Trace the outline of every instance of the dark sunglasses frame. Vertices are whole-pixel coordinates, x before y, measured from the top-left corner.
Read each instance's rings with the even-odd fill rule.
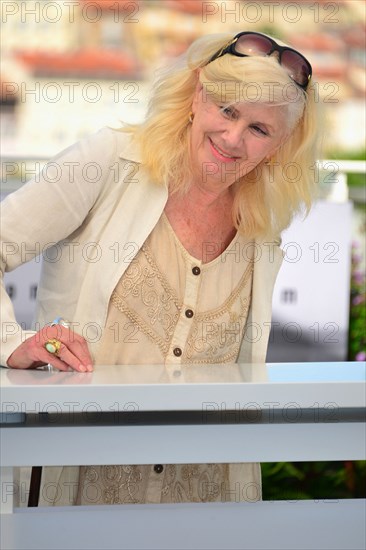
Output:
[[[312,67],[306,58],[300,53],[292,48],[285,46],[281,46],[275,42],[272,38],[260,33],[250,31],[246,31],[238,34],[227,44],[212,56],[206,65],[228,53],[240,57],[252,57],[252,56],[238,52],[235,48],[236,44],[241,36],[250,35],[266,39],[272,46],[269,52],[262,55],[259,52],[258,55],[262,57],[269,56],[275,51],[279,53],[279,56],[278,60],[280,65],[289,69],[291,68],[281,63],[283,52],[292,52],[298,55],[305,63],[308,69],[308,74],[307,81],[304,85],[298,82],[289,75],[292,81],[293,80],[301,89],[306,90],[312,75]]]

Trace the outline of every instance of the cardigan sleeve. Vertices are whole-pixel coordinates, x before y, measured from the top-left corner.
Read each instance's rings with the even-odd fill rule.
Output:
[[[34,331],[25,331],[16,321],[12,304],[3,284],[3,274],[40,255],[49,247],[67,237],[82,224],[98,197],[113,168],[112,167],[117,157],[117,145],[116,132],[106,127],[67,148],[51,159],[34,178],[4,199],[0,205],[1,213],[0,242],[1,309],[0,313],[1,331],[0,364],[7,367],[7,360],[13,351],[27,338],[33,335]]]

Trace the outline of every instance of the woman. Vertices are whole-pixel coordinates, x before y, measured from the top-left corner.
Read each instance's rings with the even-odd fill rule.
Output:
[[[167,369],[183,363],[264,362],[270,326],[272,289],[281,260],[278,237],[297,211],[310,208],[313,186],[311,167],[314,163],[315,121],[314,98],[310,86],[311,66],[301,54],[259,33],[245,32],[234,37],[225,35],[206,36],[193,43],[180,65],[167,70],[157,81],[145,123],[118,131],[107,128],[56,155],[38,181],[32,181],[3,202],[3,269],[13,269],[24,261],[25,251],[35,250],[44,254],[43,269],[38,294],[38,320],[42,327],[60,314],[73,322],[70,328],[59,324],[26,334],[15,322],[9,298],[4,293],[2,363],[12,368],[31,368],[51,362],[59,370],[92,371],[92,364],[165,364]],[[76,503],[82,504],[230,500],[235,482],[253,489],[240,492],[240,500],[260,499],[260,472],[258,464],[202,465],[100,466],[44,469],[43,483],[56,479],[61,488],[72,480],[78,490],[50,504]],[[93,496],[88,495],[88,483],[98,488]],[[215,490],[204,491],[209,481]]]

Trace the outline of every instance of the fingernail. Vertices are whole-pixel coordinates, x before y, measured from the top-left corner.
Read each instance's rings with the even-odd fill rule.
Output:
[[[92,372],[93,370],[93,365],[89,364],[86,366],[86,370],[89,372]]]
[[[86,371],[86,367],[82,364],[79,365],[79,369],[81,372],[85,372]]]

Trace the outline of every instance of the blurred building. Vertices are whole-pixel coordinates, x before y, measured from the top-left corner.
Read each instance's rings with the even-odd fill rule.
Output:
[[[327,148],[362,148],[364,141],[364,126],[359,122],[365,118],[363,98],[366,86],[365,57],[365,22],[364,3],[356,0],[334,2],[299,0],[295,3],[280,0],[260,2],[235,1],[213,2],[198,0],[80,0],[73,2],[24,1],[2,2],[2,58],[0,67],[3,153],[11,152],[50,155],[84,135],[107,124],[119,125],[122,121],[137,122],[143,119],[150,85],[155,69],[171,58],[181,54],[193,40],[203,34],[249,30],[267,32],[303,51],[313,65],[316,90],[325,112],[327,127],[326,138]]]

